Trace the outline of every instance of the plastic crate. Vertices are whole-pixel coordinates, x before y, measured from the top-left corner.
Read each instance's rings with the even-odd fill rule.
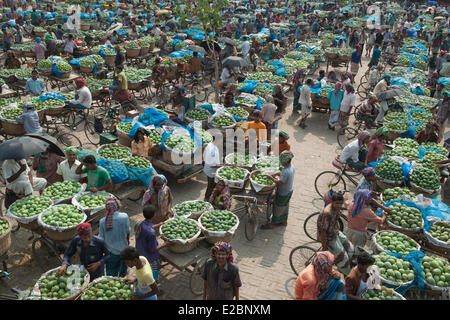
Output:
[[[100,134],[100,145],[109,144],[114,143],[118,141],[118,137],[110,133],[102,133],[104,134]]]

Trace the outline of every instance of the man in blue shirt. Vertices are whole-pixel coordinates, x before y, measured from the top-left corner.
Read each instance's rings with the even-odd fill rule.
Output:
[[[27,134],[36,133],[41,133],[42,129],[39,122],[39,117],[36,111],[35,110],[35,106],[32,104],[27,104],[23,106],[23,114],[17,117],[16,121],[24,124],[24,128]]]
[[[370,69],[373,65],[377,65],[381,55],[381,51],[378,44],[376,44],[374,49],[373,51],[372,58],[368,65]]]
[[[45,88],[44,85],[43,81],[40,79],[38,79],[38,73],[35,69],[32,72],[32,78],[30,78],[26,81],[25,92],[33,97],[34,96],[38,96],[43,93]]]
[[[99,237],[105,241],[106,246],[111,253],[110,257],[106,263],[106,276],[117,276],[122,277],[126,275],[127,269],[125,262],[120,259],[120,253],[129,246],[130,225],[130,221],[127,214],[119,211],[120,207],[120,203],[115,197],[111,196],[106,201],[106,211],[107,209],[106,217],[102,218],[99,223]]]
[[[62,29],[62,26],[60,25],[58,25],[58,27],[56,31],[55,32],[55,33],[57,40],[63,40],[64,33]]]
[[[58,269],[58,276],[64,275],[70,262],[71,257],[77,252],[79,252],[81,264],[87,269],[90,275],[90,279],[91,281],[99,277],[104,276],[104,267],[110,256],[110,253],[106,246],[105,242],[101,238],[92,235],[92,229],[90,223],[82,223],[78,225],[77,231],[79,235],[74,237],[64,255],[62,266]]]

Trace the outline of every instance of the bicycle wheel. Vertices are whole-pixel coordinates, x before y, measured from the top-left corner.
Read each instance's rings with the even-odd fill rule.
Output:
[[[94,123],[88,120],[87,120],[85,124],[85,126],[84,131],[86,136],[90,143],[96,146],[99,145],[100,141],[100,134],[96,131],[94,127]]]
[[[48,240],[44,238],[40,237],[33,240],[32,246],[32,250],[34,258],[37,262],[40,268],[45,271],[56,267],[61,265],[62,259],[59,252],[55,249],[52,243]]]
[[[354,140],[358,133],[356,130],[350,127],[347,127],[342,130],[339,130],[338,134],[337,135],[337,141],[339,145],[342,149],[350,142],[353,140]]]
[[[357,93],[361,99],[365,99],[370,91],[370,87],[368,83],[366,82],[361,82],[358,87],[357,89]]]
[[[291,268],[296,275],[297,275],[305,268],[311,263],[312,259],[318,250],[316,250],[310,247],[306,246],[298,246],[291,251],[289,256],[289,260]]]
[[[339,173],[332,171],[324,171],[317,176],[314,183],[315,189],[319,196],[323,198],[324,193],[331,189],[336,190],[346,190],[346,185],[345,181]]]
[[[57,141],[67,147],[74,146],[75,146],[80,149],[82,148],[82,144],[79,138],[74,135],[75,134],[67,133],[63,133],[57,137]]]
[[[190,286],[191,292],[195,295],[200,295],[203,293],[204,281],[202,277],[203,271],[205,267],[208,257],[202,257],[196,264],[192,273],[191,272],[190,281]]]
[[[320,213],[321,212],[315,212],[308,216],[304,222],[303,227],[305,233],[310,239],[314,241],[318,241],[317,232],[317,220]]]

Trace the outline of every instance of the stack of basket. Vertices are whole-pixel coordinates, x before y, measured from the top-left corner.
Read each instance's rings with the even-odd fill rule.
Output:
[[[10,238],[11,232],[11,221],[3,217],[0,217],[0,220],[3,220],[8,222],[9,226],[7,230],[2,234],[0,236],[0,256],[1,256],[7,252],[10,247],[11,243],[11,236]]]

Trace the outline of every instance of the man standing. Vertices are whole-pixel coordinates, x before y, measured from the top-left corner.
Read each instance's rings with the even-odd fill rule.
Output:
[[[106,246],[111,253],[110,257],[106,263],[106,276],[115,276],[122,277],[126,275],[127,271],[127,267],[124,262],[120,258],[120,253],[129,246],[130,226],[130,221],[127,213],[119,212],[120,206],[120,202],[113,196],[106,199],[106,209],[107,211],[106,216],[101,219],[99,223],[99,237],[105,241]]]
[[[207,144],[204,153],[204,167],[203,171],[207,177],[208,182],[206,191],[204,201],[208,201],[212,192],[215,187],[215,176],[217,168],[220,163],[220,155],[218,147],[213,143],[215,142],[211,142]]]
[[[71,257],[77,252],[79,253],[81,263],[89,272],[91,281],[99,277],[104,276],[104,266],[110,257],[110,253],[106,246],[105,242],[99,237],[92,235],[92,229],[90,223],[80,223],[77,229],[78,235],[74,237],[64,255],[62,266],[58,269],[58,276],[64,275],[70,262]]]
[[[140,256],[145,257],[149,263],[151,267],[154,279],[158,282],[159,272],[161,267],[159,250],[166,247],[170,246],[172,244],[170,242],[166,242],[162,245],[158,245],[157,235],[156,230],[164,223],[162,222],[154,225],[151,221],[155,214],[156,208],[152,205],[146,205],[143,209],[143,215],[145,219],[141,221],[137,221],[134,227],[136,238],[136,248]]]
[[[383,98],[381,94],[387,91],[390,85],[390,81],[391,77],[389,74],[385,74],[382,80],[380,80],[374,89],[373,94],[377,96],[378,100],[382,101],[380,102],[380,108],[376,119],[375,120],[378,124],[382,124],[383,120],[384,120],[384,116],[389,107],[387,101]]]
[[[99,191],[103,191],[108,189],[112,186],[112,182],[109,174],[107,170],[97,165],[95,157],[90,155],[84,157],[81,163],[77,168],[75,173],[80,174],[87,173],[87,177],[88,181],[87,184],[86,191],[96,192]]]
[[[237,48],[241,50],[241,54],[244,59],[247,55],[251,47],[247,36],[242,36],[243,40],[244,40],[240,46]]]
[[[301,87],[300,93],[299,102],[301,106],[301,119],[299,123],[299,126],[304,129],[308,126],[305,125],[306,120],[310,114],[311,112],[312,106],[311,93],[310,86],[312,87],[314,84],[312,80],[307,78],[306,83],[306,84]]]
[[[239,289],[242,285],[239,274],[238,266],[233,263],[232,246],[225,242],[217,242],[211,250],[211,258],[206,262],[202,277],[204,281],[203,300],[233,300],[234,296],[239,301]]]

